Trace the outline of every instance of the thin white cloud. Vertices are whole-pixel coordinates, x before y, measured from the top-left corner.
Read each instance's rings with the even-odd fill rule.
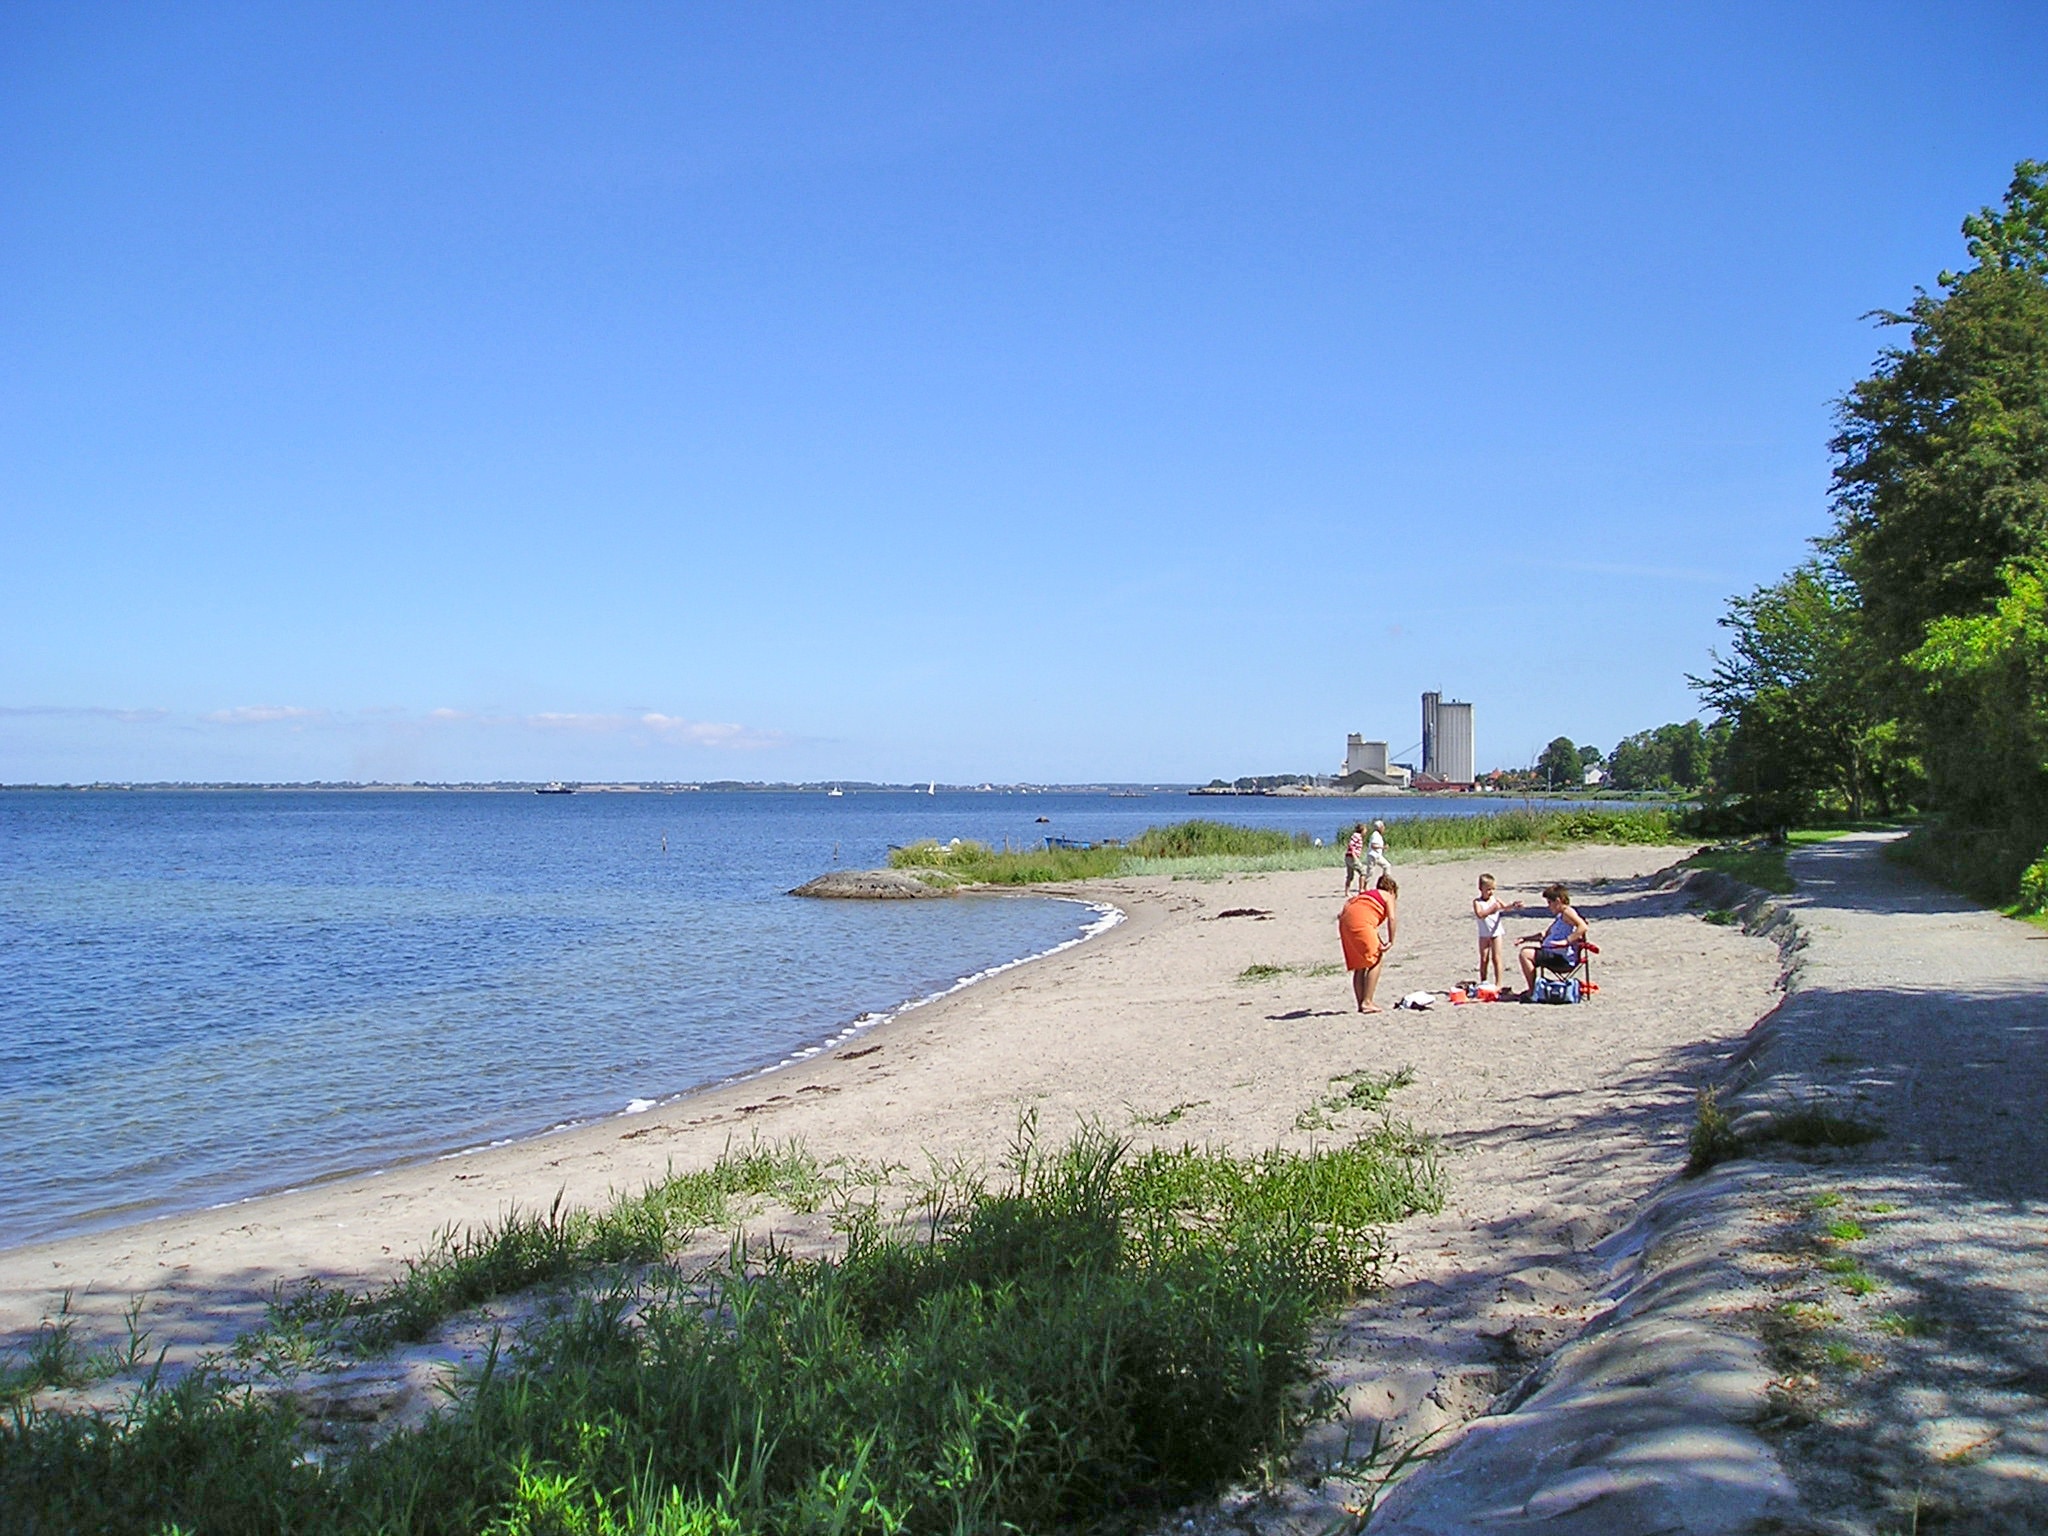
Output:
[[[264,724],[284,722],[299,722],[327,718],[327,710],[283,705],[252,705],[219,710],[203,714],[200,718],[210,723],[225,724]]]
[[[109,719],[124,723],[149,723],[169,718],[170,711],[163,709],[124,709],[88,706],[0,706],[0,717],[45,717]]]
[[[785,739],[780,732],[762,731],[732,723],[698,722],[649,711],[640,717],[640,724],[663,739],[686,741],[694,745],[739,749],[779,746]]]
[[[342,730],[415,731],[422,727],[459,727],[617,738],[643,746],[689,747],[739,751],[774,748],[789,744],[786,734],[731,722],[699,721],[650,709],[604,712],[547,711],[522,714],[493,714],[442,706],[417,715],[397,706],[383,706],[338,714],[330,709],[280,704],[261,704],[224,708],[195,715],[176,715],[167,709],[120,709],[86,706],[0,706],[0,718],[105,719],[129,724],[178,720],[216,726],[300,726],[317,722]]]
[[[631,713],[540,712],[524,717],[524,723],[536,729],[608,735],[635,735],[660,742],[739,750],[778,746],[785,740],[781,733],[756,729],[735,723],[696,721],[655,711]]]

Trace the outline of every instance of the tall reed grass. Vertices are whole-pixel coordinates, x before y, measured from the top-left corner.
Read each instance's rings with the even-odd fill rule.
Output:
[[[350,1457],[312,1458],[290,1409],[204,1372],[137,1396],[123,1415],[20,1411],[0,1427],[0,1505],[13,1529],[35,1532],[476,1536],[740,1536],[1080,1530],[1130,1524],[1213,1489],[1289,1441],[1301,1418],[1315,1316],[1379,1275],[1382,1224],[1441,1202],[1428,1146],[1390,1122],[1350,1145],[1245,1158],[1195,1147],[1133,1154],[1127,1142],[1095,1129],[1048,1153],[1023,1137],[1000,1188],[976,1190],[946,1218],[908,1235],[857,1202],[842,1215],[843,1255],[810,1261],[770,1247],[705,1280],[656,1264],[595,1291],[472,1374],[447,1409]]]
[[[890,852],[891,867],[934,870],[966,883],[1001,884],[1054,883],[1104,877],[1166,874],[1202,878],[1233,873],[1332,867],[1341,863],[1351,822],[1338,827],[1320,847],[1310,835],[1196,820],[1150,830],[1127,844],[1080,849],[994,849],[978,842],[922,842]],[[1658,844],[1685,842],[1681,807],[1630,806],[1616,809],[1522,809],[1467,816],[1409,816],[1386,820],[1386,841],[1391,853],[1431,853],[1546,847],[1575,843]]]
[[[1685,842],[1682,808],[1633,806],[1619,809],[1547,809],[1532,807],[1468,816],[1398,818],[1386,821],[1386,839],[1390,851],[1434,852],[1587,843],[1633,845]]]

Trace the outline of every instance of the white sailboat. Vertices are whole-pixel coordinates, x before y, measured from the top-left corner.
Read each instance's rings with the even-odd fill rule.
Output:
[[[931,781],[928,786],[928,795],[936,796],[936,788],[935,781]]]

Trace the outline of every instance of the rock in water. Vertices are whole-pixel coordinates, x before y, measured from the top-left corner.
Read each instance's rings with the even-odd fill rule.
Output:
[[[789,894],[804,897],[880,900],[915,899],[952,896],[956,889],[951,883],[933,884],[907,871],[888,869],[884,870],[833,870],[792,890]]]

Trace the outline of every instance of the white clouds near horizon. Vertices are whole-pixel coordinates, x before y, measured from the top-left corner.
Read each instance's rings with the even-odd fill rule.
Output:
[[[700,721],[658,711],[546,711],[518,714],[441,707],[421,712],[386,705],[347,710],[270,703],[191,712],[82,706],[0,706],[0,782],[72,782],[102,780],[278,780],[688,777],[717,758],[768,752],[791,744],[786,734],[735,723]],[[208,741],[236,743],[223,757]]]

